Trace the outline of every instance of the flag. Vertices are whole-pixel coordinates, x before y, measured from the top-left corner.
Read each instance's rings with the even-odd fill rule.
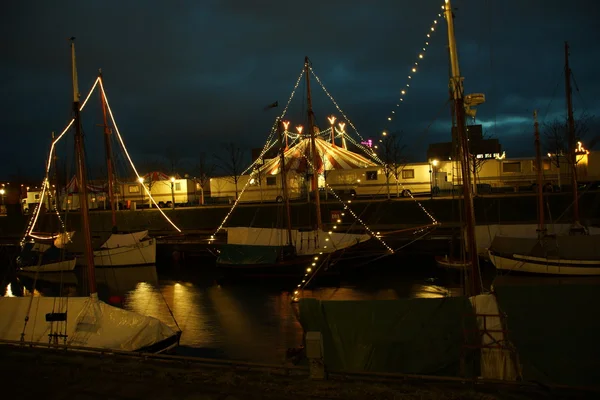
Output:
[[[275,102],[269,105],[264,108],[265,111],[269,109],[278,107],[278,101]]]

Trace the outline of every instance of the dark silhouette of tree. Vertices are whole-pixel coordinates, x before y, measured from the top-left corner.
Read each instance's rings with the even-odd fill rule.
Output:
[[[204,191],[204,187],[210,180],[214,173],[215,169],[215,165],[209,161],[205,153],[200,153],[195,169],[197,173],[196,178],[197,183],[200,185],[200,189],[201,193],[200,202],[201,205],[205,204]]]
[[[398,132],[396,133],[384,133],[383,139],[380,139],[380,158],[383,162],[383,170],[386,178],[387,196],[389,200],[391,196],[389,183],[391,177],[394,177],[396,182],[396,197],[400,197],[400,180],[403,168],[406,163],[406,161],[403,154],[407,145],[401,144],[402,132]]]
[[[235,184],[235,198],[237,201],[238,195],[238,183],[241,175],[244,170],[244,158],[242,150],[232,142],[222,145],[224,151],[224,155],[214,155],[217,162],[217,167]]]

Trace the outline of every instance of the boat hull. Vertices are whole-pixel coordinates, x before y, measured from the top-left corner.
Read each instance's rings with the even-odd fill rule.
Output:
[[[471,263],[466,263],[462,261],[450,258],[440,256],[436,256],[435,258],[437,266],[441,268],[459,270],[464,270],[470,267]]]
[[[538,257],[533,257],[516,254],[508,255],[502,255],[490,250],[489,256],[496,269],[500,271],[521,272],[525,273],[546,275],[587,276],[596,276],[600,275],[600,261],[567,260],[563,259],[553,259]]]
[[[113,248],[97,250],[93,252],[94,256],[94,263],[96,268],[107,267],[134,266],[150,265],[154,265],[156,261],[156,239],[149,239],[130,245]],[[85,258],[81,257],[78,260],[78,265],[86,265]]]
[[[25,272],[56,272],[71,271],[75,268],[77,260],[78,259],[74,258],[70,260],[57,261],[59,262],[48,263],[40,265],[28,266],[21,267],[21,270]]]

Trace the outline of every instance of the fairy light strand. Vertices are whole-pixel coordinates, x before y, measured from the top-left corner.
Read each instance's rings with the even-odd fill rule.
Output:
[[[106,94],[103,85],[102,80],[99,76],[98,80],[103,96],[105,102],[112,122],[118,139],[125,154],[135,174],[138,179],[138,182],[141,181],[141,177],[138,172],[127,150],[123,139],[121,135],[117,125],[111,108],[109,104],[108,98]],[[142,183],[145,193],[148,195],[152,202],[163,216],[178,232],[182,232],[180,228],[170,219],[158,205],[146,185]]]
[[[74,123],[75,119],[73,117],[64,129],[52,142],[46,166],[45,177],[42,184],[42,193],[40,196],[40,200],[34,211],[34,213],[24,236],[21,241],[22,246],[23,245],[27,236],[30,236],[37,222],[41,209],[39,205],[43,204],[44,198],[45,198],[46,188],[49,178],[49,172],[51,167],[56,145],[60,139],[64,136]],[[79,111],[83,110],[94,91],[100,79],[99,76],[94,82],[84,101],[80,106]],[[45,239],[43,238],[36,237],[39,239]]]
[[[277,139],[272,142],[271,141],[277,131],[277,125],[279,121],[283,119],[287,112],[292,100],[294,97],[297,89],[304,75],[304,67],[299,75],[286,104],[280,116],[276,118],[273,124],[268,138],[262,151],[259,156],[241,175],[245,174],[255,166],[258,161],[263,158],[263,157],[271,147],[277,143]]]
[[[395,108],[399,108],[401,103],[404,102],[408,92],[408,88],[410,88],[410,82],[412,81],[413,75],[418,72],[419,60],[424,59],[427,49],[429,46],[431,37],[436,30],[436,27],[438,23],[438,19],[434,19],[432,23],[427,32],[425,41],[423,46],[419,52],[414,63],[413,63],[407,76],[407,80],[405,84],[400,91],[400,96]],[[387,123],[393,121],[395,114],[395,110],[391,110],[387,117]],[[442,14],[438,12],[437,17],[442,19]],[[442,4],[442,10],[444,7]]]
[[[326,88],[320,79],[316,74],[311,66],[309,66],[310,71],[317,81],[325,93],[330,99],[338,111],[343,116],[345,120],[348,124],[352,128],[362,141],[366,140],[360,135],[360,134],[355,126],[352,122],[343,111],[334,98]],[[366,147],[361,144],[359,144],[355,143],[359,148],[363,149],[364,152],[377,161],[382,164],[383,163],[379,157],[371,151],[367,150]]]

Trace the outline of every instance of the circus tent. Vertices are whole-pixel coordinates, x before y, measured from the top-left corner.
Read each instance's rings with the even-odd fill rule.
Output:
[[[76,176],[72,176],[74,177],[70,180],[65,189],[67,193],[79,193],[79,186],[78,181]],[[105,185],[101,184],[95,184],[89,181],[88,180],[87,187],[89,192],[94,193],[106,192]]]
[[[315,143],[318,155],[320,155],[317,168],[321,174],[325,169],[329,170],[362,168],[376,166],[377,164],[363,156],[340,147],[335,146],[328,142],[319,138],[315,138]],[[307,172],[310,168],[312,162],[310,138],[306,138],[297,143],[295,146],[291,147],[284,152],[286,166],[285,167],[286,171],[293,171],[297,173]],[[275,175],[279,173],[280,163],[280,158],[276,157],[266,162],[261,169],[264,174]]]
[[[145,182],[151,182],[169,180],[171,179],[171,176],[159,171],[152,171],[142,176]],[[180,175],[176,174],[174,175],[173,175],[176,179],[180,179]]]

